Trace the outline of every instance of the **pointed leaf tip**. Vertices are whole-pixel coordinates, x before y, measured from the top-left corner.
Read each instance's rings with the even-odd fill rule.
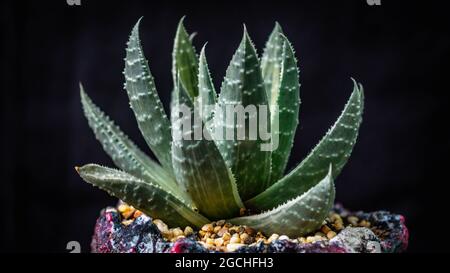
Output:
[[[198,73],[198,57],[195,49],[192,43],[192,40],[189,35],[184,25],[184,15],[180,20],[176,32],[172,54],[172,73],[174,88],[177,83],[177,77],[180,77],[182,83],[186,88],[187,91],[191,98],[195,98],[198,94],[198,81],[197,77]],[[179,72],[179,75],[176,74]]]

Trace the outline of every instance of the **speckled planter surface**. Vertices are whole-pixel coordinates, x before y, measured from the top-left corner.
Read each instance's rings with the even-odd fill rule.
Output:
[[[406,250],[409,236],[404,217],[397,214],[392,214],[386,211],[378,211],[370,213],[360,212],[351,212],[338,205],[333,210],[343,216],[355,216],[360,219],[364,219],[372,223],[372,229],[364,227],[347,227],[338,233],[337,236],[327,241],[320,241],[312,243],[295,243],[289,240],[276,240],[268,244],[262,242],[239,248],[235,252],[244,253],[271,253],[286,252],[309,253],[385,253],[402,252]],[[182,238],[174,242],[170,242],[164,239],[162,235],[150,217],[142,215],[137,218],[129,225],[122,224],[120,213],[115,208],[109,207],[102,211],[96,223],[93,238],[91,244],[91,251],[99,253],[207,253],[216,252],[207,249],[193,237]]]

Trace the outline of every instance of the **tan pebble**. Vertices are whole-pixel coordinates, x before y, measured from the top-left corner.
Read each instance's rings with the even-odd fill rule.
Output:
[[[143,214],[140,210],[136,210],[133,215],[134,218],[137,218]]]
[[[206,244],[210,245],[214,245],[214,239],[208,238],[206,240]]]
[[[328,225],[324,225],[321,227],[321,231],[325,234],[326,234],[330,231],[331,231],[330,227],[326,226]]]
[[[214,229],[212,224],[206,224],[200,229],[203,231],[208,232],[212,232]]]
[[[122,224],[126,226],[131,225],[129,224],[133,223],[134,220],[132,219],[128,220],[126,220],[122,221]]]
[[[338,214],[335,218],[335,219],[332,225],[335,229],[340,230],[342,230],[344,228],[343,221]]]
[[[299,237],[298,239],[300,243],[306,243],[306,238],[304,237]]]
[[[292,242],[295,243],[299,243],[298,239],[293,239]]]
[[[210,238],[211,234],[210,232],[206,232],[203,237],[206,239],[206,238]]]
[[[135,210],[132,206],[126,206],[126,207],[121,213],[124,218],[127,219],[129,218],[134,214]]]
[[[231,243],[227,245],[227,251],[235,251],[239,248],[243,246],[245,246],[245,244],[237,243]]]
[[[325,234],[324,236],[316,235],[314,237],[314,241],[319,241],[326,240]]]
[[[234,234],[230,239],[231,240],[229,240],[231,244],[238,243],[242,242],[240,240],[240,238],[238,234]]]
[[[123,203],[119,205],[118,208],[117,208],[120,213],[122,213],[126,211],[129,207],[127,204]]]
[[[218,236],[222,236],[226,233],[228,233],[228,228],[224,227],[222,227],[217,233]]]
[[[218,236],[214,233],[209,236],[209,237],[213,239],[214,239]]]
[[[328,239],[332,239],[333,238],[336,236],[336,232],[330,230],[326,235]]]
[[[357,226],[358,224],[359,219],[358,218],[354,216],[351,216],[347,218],[347,221],[353,226]]]
[[[222,228],[221,226],[215,226],[213,231],[214,233],[218,233]]]
[[[267,240],[269,243],[273,241],[278,239],[279,237],[279,235],[275,233],[271,235]]]
[[[231,223],[225,223],[224,226],[225,227],[229,228],[233,226],[232,225]]]
[[[216,250],[222,252],[226,252],[227,250],[228,249],[224,246],[219,246],[221,247],[216,247]]]
[[[174,237],[177,237],[185,234],[184,233],[180,228],[174,228],[173,230],[172,228],[172,233]]]
[[[240,239],[242,243],[246,244],[250,244],[253,243],[254,239],[252,237],[245,233],[244,233],[240,235]]]
[[[225,232],[222,237],[224,239],[222,240],[229,241],[231,238],[231,234],[227,232]]]
[[[162,233],[164,237],[170,239],[174,237],[173,235],[173,231],[172,230],[168,230],[164,232],[162,232]]]
[[[224,243],[224,242],[223,238],[218,238],[214,240],[214,244],[219,247],[223,245]]]
[[[193,234],[194,233],[193,229],[189,226],[186,226],[184,230],[185,237],[186,236],[188,236]]]
[[[315,238],[313,236],[309,236],[307,237],[306,238],[306,243],[310,243],[314,242]]]
[[[239,227],[238,227],[237,231],[241,234],[243,234],[245,232],[245,228],[241,226]]]
[[[202,237],[207,233],[205,231],[201,230],[199,232],[200,237]]]
[[[321,232],[317,232],[316,231],[315,236],[325,237],[325,234]]]
[[[359,224],[359,226],[364,227],[370,228],[371,224],[370,222],[366,220],[362,220]]]
[[[158,219],[154,219],[156,220],[153,220],[153,222],[162,233],[168,232],[169,230],[167,224],[165,224],[162,220]]]
[[[223,226],[225,224],[225,220],[220,220],[216,222],[216,225],[219,226]]]

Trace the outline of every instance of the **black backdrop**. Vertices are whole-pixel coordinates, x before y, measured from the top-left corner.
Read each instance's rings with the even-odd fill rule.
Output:
[[[81,6],[68,6],[66,1],[1,1],[1,112],[1,178],[0,251],[65,251],[66,242],[73,240],[81,242],[83,251],[87,251],[95,220],[101,208],[115,203],[115,199],[83,182],[75,173],[73,166],[93,162],[109,166],[113,165],[93,136],[82,113],[79,98],[78,82],[82,81],[93,100],[105,110],[140,147],[148,151],[138,130],[124,91],[122,74],[125,43],[132,27],[140,16],[145,16],[141,25],[141,38],[163,103],[168,106],[171,87],[171,50],[177,22],[183,15],[187,15],[185,22],[189,31],[199,31],[194,41],[198,49],[209,40],[207,55],[217,88],[242,34],[242,23],[246,23],[249,32],[260,52],[276,20],[280,22],[295,48],[301,71],[301,104],[300,123],[289,165],[290,169],[304,157],[338,116],[351,92],[351,76],[363,83],[366,91],[366,109],[358,143],[348,164],[336,182],[337,200],[352,210],[374,210],[385,209],[405,215],[411,232],[410,251],[429,251],[444,250],[446,206],[448,191],[446,171],[449,137],[446,118],[448,89],[444,60],[449,57],[449,25],[445,8],[425,1],[419,3],[381,0],[381,6],[369,6],[365,0],[349,1],[119,1],[97,1],[81,0]]]

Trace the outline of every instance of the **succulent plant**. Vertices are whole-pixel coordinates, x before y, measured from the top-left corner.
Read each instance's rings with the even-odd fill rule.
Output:
[[[333,205],[335,194],[334,180],[346,163],[354,146],[362,119],[363,105],[363,87],[354,80],[354,89],[341,115],[307,157],[290,172],[284,175],[296,131],[300,104],[299,91],[299,73],[293,48],[277,22],[270,36],[260,61],[245,26],[242,40],[228,67],[219,95],[215,91],[207,63],[204,45],[198,56],[181,19],[178,27],[174,43],[172,72],[174,85],[171,106],[190,105],[200,102],[199,114],[207,137],[200,139],[174,139],[174,134],[181,133],[180,116],[172,114],[169,120],[158,96],[152,75],[139,40],[139,20],[132,30],[127,44],[124,73],[126,90],[141,133],[159,163],[144,154],[91,100],[80,85],[81,100],[85,115],[98,140],[120,170],[89,164],[76,168],[80,176],[87,182],[132,205],[152,217],[161,219],[171,226],[201,226],[214,220],[225,219],[234,224],[246,225],[265,232],[299,236],[313,231],[321,225]],[[270,110],[269,130],[271,135],[279,137],[279,146],[272,151],[263,151],[260,147],[262,140],[249,140],[247,135],[242,139],[223,140],[215,139],[212,130],[224,125],[214,111],[204,106],[214,105],[219,109],[229,105],[266,105]],[[233,122],[231,129],[236,131],[237,125]]]

